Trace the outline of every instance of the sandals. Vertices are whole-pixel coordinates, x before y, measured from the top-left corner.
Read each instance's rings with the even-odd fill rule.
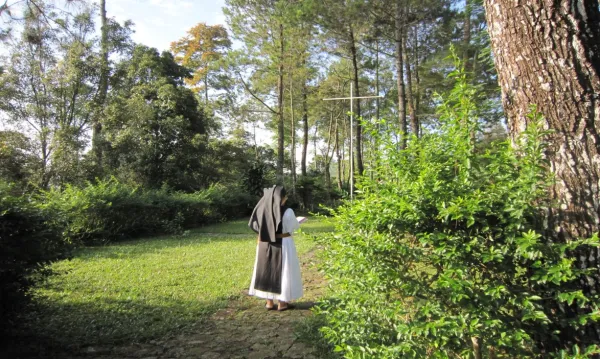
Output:
[[[289,309],[290,310],[295,308],[295,306],[291,304],[288,304],[286,307],[279,309],[276,310],[281,312],[284,311],[285,311]]]
[[[272,307],[267,307],[265,304],[265,309],[268,311],[274,310],[278,310],[277,307],[277,305],[273,305]]]

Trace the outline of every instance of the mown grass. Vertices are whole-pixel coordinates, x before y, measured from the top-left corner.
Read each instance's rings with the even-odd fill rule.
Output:
[[[241,234],[252,234],[248,227],[248,219],[242,219],[198,228],[193,230],[192,233],[218,233]],[[307,221],[301,225],[301,233],[314,233],[332,231],[333,227],[324,220],[318,217],[310,217]]]
[[[62,345],[78,346],[129,343],[157,338],[192,328],[231,298],[239,295],[249,285],[255,253],[255,235],[245,227],[248,220],[239,220],[207,227],[192,231],[186,236],[152,238],[109,245],[104,247],[84,248],[75,253],[74,258],[56,263],[50,268],[56,273],[34,291],[39,306],[27,318],[28,327]],[[315,243],[308,236],[296,235],[295,241],[300,256],[312,249]],[[305,231],[315,233],[330,228],[313,219],[306,223]]]

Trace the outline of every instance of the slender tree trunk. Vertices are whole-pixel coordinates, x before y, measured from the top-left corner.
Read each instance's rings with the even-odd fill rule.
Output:
[[[284,88],[283,79],[284,73],[283,69],[284,65],[284,43],[283,24],[279,24],[279,33],[280,47],[278,75],[278,146],[277,173],[276,175],[278,184],[283,184],[284,153],[284,127],[283,104],[283,92]]]
[[[420,88],[419,65],[419,53],[418,49],[419,49],[418,37],[419,33],[418,34],[419,25],[415,26],[414,47],[413,51],[414,67],[415,91],[415,110],[417,118],[418,131],[420,137],[421,129],[421,124],[419,119],[420,109],[420,100],[421,92]]]
[[[418,137],[418,121],[416,115],[413,93],[412,92],[412,83],[411,68],[407,50],[406,45],[408,38],[408,31],[405,31],[403,40],[402,45],[403,47],[402,52],[404,57],[403,61],[405,66],[406,72],[406,90],[407,100],[409,111],[410,122],[411,126],[411,130],[414,135]]]
[[[333,137],[332,133],[333,129],[334,116],[332,111],[330,114],[330,120],[328,132],[327,148],[326,151],[324,161],[325,177],[327,190],[327,196],[330,200],[331,186],[331,180],[330,169],[329,169],[331,161],[333,157],[333,151],[331,151],[331,145]],[[331,157],[330,156],[330,151],[332,152]]]
[[[474,359],[482,359],[482,346],[481,339],[477,337],[471,337],[473,351],[473,355]]]
[[[296,173],[296,160],[295,156],[296,138],[295,121],[293,99],[293,77],[290,73],[290,99],[291,121],[291,153],[290,151],[291,159],[291,163],[292,185],[292,194],[295,195],[297,178]]]
[[[356,108],[355,116],[356,128],[356,133],[355,150],[356,153],[357,171],[361,176],[364,171],[363,159],[362,150],[362,126],[360,122],[361,112],[360,99],[355,100]],[[354,75],[354,88],[355,96],[358,97],[360,96],[359,85],[359,71],[358,67],[356,43],[353,28],[350,26],[349,32],[350,36],[350,49],[352,60],[353,69]]]
[[[466,71],[470,71],[472,68],[472,64],[470,55],[471,31],[471,24],[472,4],[472,0],[465,0],[465,4],[463,30],[463,52],[462,57],[464,65]]]
[[[50,156],[48,148],[48,137],[47,133],[42,133],[40,137],[41,141],[42,153],[42,168],[40,182],[42,188],[46,189],[48,188],[50,175],[48,169],[48,165],[50,161]]]
[[[349,138],[348,133],[349,132],[348,128],[349,127],[344,125],[343,129],[344,131],[344,140],[342,144],[342,163],[343,165],[342,170],[342,174],[343,178],[342,179],[343,183],[345,183],[347,188],[349,188],[349,171],[350,163],[347,159],[346,153],[350,153],[350,151],[346,152],[346,142],[349,142],[348,139]],[[346,167],[346,161],[348,161],[348,165]],[[348,166],[348,170],[347,172],[347,168]]]
[[[108,89],[109,63],[108,65],[108,30],[106,10],[106,0],[100,0],[101,34],[101,60],[100,67],[99,88],[96,100],[96,105],[97,107],[94,115],[92,135],[92,151],[94,155],[96,163],[99,169],[102,169],[103,154],[102,143],[102,125],[101,120],[107,95]]]
[[[205,103],[207,106],[209,102],[208,95],[208,67],[205,74],[204,83],[205,81]]]
[[[534,104],[544,117],[544,127],[553,131],[548,142],[549,146],[546,155],[556,179],[551,195],[558,205],[548,212],[548,226],[551,234],[561,239],[588,238],[600,231],[600,95],[600,9],[598,0],[565,0],[561,1],[539,0],[529,0],[526,6],[510,0],[485,0],[486,17],[506,115],[510,134],[513,138],[520,134],[527,126],[530,105]],[[596,268],[600,265],[598,249],[590,249],[577,255],[579,268]],[[600,288],[600,276],[596,272],[581,283],[586,293],[597,292]],[[584,333],[578,333],[579,341],[593,342],[598,340],[598,327],[591,331],[589,327],[584,339]]]
[[[376,45],[376,95],[379,96],[379,90],[380,92],[379,83],[379,65],[380,67],[379,60],[379,40],[377,40]],[[380,116],[380,101],[378,97],[376,99],[376,117],[379,122]]]
[[[338,188],[341,192],[343,186],[342,183],[342,160],[340,155],[339,134],[339,127],[337,118],[336,117],[335,134],[335,149],[337,160],[337,180]]]
[[[398,100],[399,126],[402,133],[401,147],[402,149],[406,148],[406,135],[408,131],[406,116],[406,101],[404,81],[404,76],[403,53],[402,49],[403,31],[404,24],[403,23],[403,0],[396,0],[395,15],[395,42],[397,78]]]
[[[302,92],[303,112],[302,117],[303,115],[303,145],[302,154],[301,169],[302,177],[305,178],[307,174],[307,170],[306,165],[307,161],[308,141],[309,134],[308,117],[308,107],[307,94],[307,90],[306,79],[303,85]],[[303,64],[305,63],[303,60]]]
[[[319,126],[315,125],[315,132],[313,138],[312,137],[313,143],[314,165],[314,169],[317,170],[318,170],[317,151],[318,130],[318,127]]]

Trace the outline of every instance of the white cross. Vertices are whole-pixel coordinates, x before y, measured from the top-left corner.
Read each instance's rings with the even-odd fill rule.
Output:
[[[354,185],[353,168],[353,99],[370,98],[380,98],[384,96],[371,96],[353,97],[353,84],[351,81],[350,86],[350,97],[338,98],[328,98],[322,99],[326,101],[329,100],[345,100],[349,99],[351,103],[350,112],[350,197],[353,201],[353,189]]]

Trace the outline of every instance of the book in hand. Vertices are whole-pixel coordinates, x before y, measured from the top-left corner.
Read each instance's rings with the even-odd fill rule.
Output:
[[[297,217],[298,224],[299,222],[300,224],[306,221],[308,219],[305,217],[299,216],[301,217]]]

